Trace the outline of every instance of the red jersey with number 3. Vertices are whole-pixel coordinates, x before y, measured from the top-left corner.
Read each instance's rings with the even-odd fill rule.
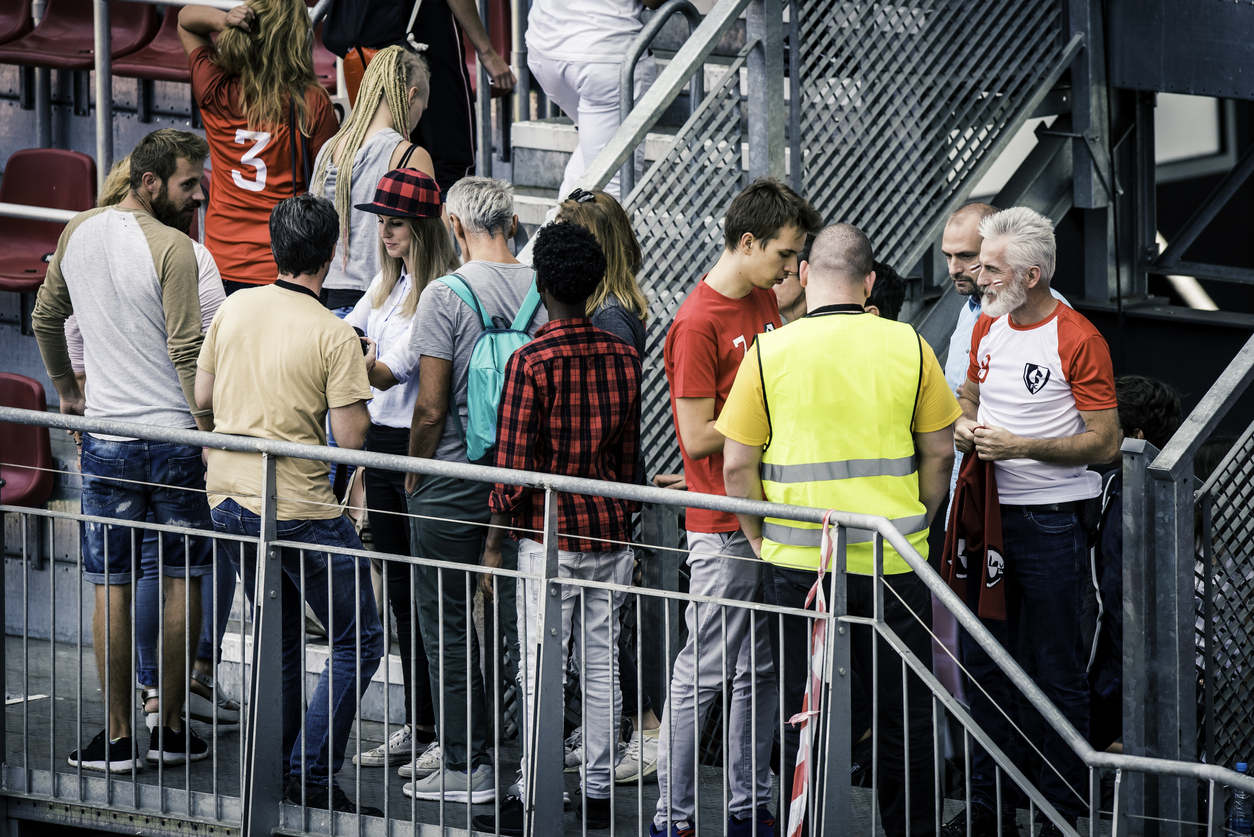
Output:
[[[192,90],[201,112],[209,145],[212,171],[210,195],[205,222],[205,246],[210,250],[224,280],[255,284],[271,284],[278,275],[270,247],[269,216],[276,203],[293,195],[292,149],[287,120],[266,130],[250,130],[240,108],[240,77],[227,74],[213,61],[211,47],[201,47],[189,56]],[[321,147],[339,129],[330,101],[319,86],[307,90],[308,153],[311,166]],[[303,167],[297,139],[297,168]],[[307,183],[297,183],[298,192],[307,192]]]

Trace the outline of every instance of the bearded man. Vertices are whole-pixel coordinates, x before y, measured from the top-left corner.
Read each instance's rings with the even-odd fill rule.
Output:
[[[1006,620],[983,620],[991,632],[1020,662],[1034,658],[1036,683],[1083,736],[1088,732],[1088,692],[1079,623],[1087,541],[1079,513],[1083,503],[1101,493],[1100,477],[1085,466],[1108,461],[1118,453],[1118,422],[1113,372],[1108,346],[1093,324],[1050,294],[1057,250],[1051,221],[1028,208],[1014,207],[983,218],[977,282],[982,291],[982,313],[974,328],[966,379],[959,398],[964,413],[954,426],[957,449],[994,464],[1003,539]],[[970,690],[972,712],[1002,751],[1014,759],[1023,746],[1015,707],[1019,702],[1006,677],[965,631],[960,638],[966,667],[978,687]],[[1074,824],[1084,805],[1087,769],[1057,734],[1047,728],[1039,777],[1031,777],[1056,809]],[[971,837],[998,835],[996,771],[992,758],[977,744],[972,771]],[[1001,783],[1002,828],[1015,832],[1016,790]],[[944,827],[946,837],[969,834],[965,810]],[[1058,832],[1053,823],[1044,823],[1042,835]],[[1001,713],[1007,708],[1015,726]]]

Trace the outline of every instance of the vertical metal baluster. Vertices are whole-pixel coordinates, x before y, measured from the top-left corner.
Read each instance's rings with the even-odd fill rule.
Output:
[[[726,607],[719,605],[721,629],[721,653],[722,673],[720,695],[722,722],[722,745],[724,764],[729,758],[729,748],[730,744],[729,727],[730,705],[733,696],[728,692],[726,685],[728,680],[727,639],[727,624]],[[722,786],[722,802],[724,811],[729,811],[729,786],[727,770],[720,771]],[[698,744],[696,760],[699,766],[700,758],[700,751]],[[723,823],[724,837],[726,837],[727,824]],[[694,706],[694,710],[699,704],[699,700]],[[695,701],[699,696],[694,696]]]
[[[1029,833],[1030,837],[1035,837],[1037,829],[1036,828],[1036,815],[1035,817],[1036,809],[1035,805],[1029,798]]]
[[[589,715],[588,708],[588,681],[585,675],[587,663],[586,642],[586,588],[579,587],[580,634],[580,662],[581,708],[584,752],[580,772],[582,782],[581,807],[583,815],[580,822],[581,833],[586,837],[587,833],[587,803],[588,765],[592,738],[588,724]]]
[[[78,793],[77,800],[81,803],[84,799],[84,786],[81,759],[83,743],[82,715],[84,685],[83,664],[84,657],[83,650],[84,620],[83,583],[77,586],[78,621],[77,640],[77,673],[76,734],[80,755],[79,763],[76,768],[76,778]],[[76,579],[82,579],[83,569],[83,542],[87,524],[80,520]],[[27,770],[25,792],[30,793],[30,776]]]
[[[219,629],[217,612],[219,591],[218,584],[218,538],[209,536],[211,566],[212,612],[211,616],[212,640],[211,674],[213,678],[213,684],[211,698],[213,705],[213,719],[212,724],[213,744],[211,750],[212,772],[212,815],[215,820],[222,819],[218,785],[218,752],[219,730],[217,711],[219,701],[218,660],[220,652]]]
[[[873,587],[873,616],[875,624],[871,636],[872,666],[872,758],[871,828],[874,836],[878,809],[878,789],[879,745],[880,741],[879,728],[879,640],[881,628],[884,624],[883,570],[884,566],[883,543],[883,536],[878,531],[873,533],[874,574],[872,579]]]
[[[1111,833],[1111,837],[1119,837],[1120,830],[1121,808],[1120,802],[1122,779],[1122,769],[1117,769],[1115,773]],[[1210,827],[1208,831],[1208,837],[1218,837],[1220,832],[1216,830],[1216,824],[1214,818],[1218,804],[1216,796],[1216,786],[1213,780],[1210,784],[1211,794],[1211,807],[1210,812],[1211,816]]]
[[[301,610],[300,627],[301,634],[300,649],[300,678],[301,702],[300,706],[302,710],[309,706],[307,677],[305,672],[308,656],[308,625],[304,607],[307,601],[306,578],[306,551],[301,548],[298,552],[299,557]],[[299,760],[301,775],[300,789],[301,823],[302,830],[309,830],[309,820],[306,755],[306,711],[300,711],[299,747]]]
[[[438,729],[439,735],[443,738],[447,729],[446,725],[444,691],[445,678],[444,665],[445,659],[444,614],[444,569],[436,570],[439,625],[438,630],[438,646],[439,658],[438,663],[440,688],[439,717]],[[442,743],[440,765],[440,778],[439,827],[442,835],[445,831],[445,803],[444,798],[447,760],[448,755],[446,738]]]
[[[22,645],[22,761],[24,776],[24,791],[29,794],[31,790],[31,780],[32,766],[29,762],[29,755],[31,751],[29,744],[29,699],[30,691],[29,674],[30,670],[29,657],[29,575],[30,555],[25,514],[20,514],[22,549],[22,610],[23,614]],[[51,629],[50,634],[55,640],[55,611],[50,616]],[[82,760],[83,748],[80,734],[79,746],[80,764]]]
[[[192,787],[190,775],[191,753],[190,681],[195,658],[192,652],[193,636],[190,618],[190,603],[192,578],[190,574],[190,536],[184,532],[184,621],[185,625],[184,664],[184,714],[183,725],[185,744],[185,770],[186,812],[189,819],[192,815]],[[196,633],[197,646],[201,626],[197,626]],[[216,703],[211,710],[216,721]],[[216,750],[216,737],[210,744]]]
[[[473,775],[475,768],[473,761],[473,750],[471,738],[473,728],[472,709],[472,659],[471,646],[474,629],[472,583],[472,573],[466,570],[463,574],[464,592],[464,605],[466,616],[466,626],[464,646],[466,665],[465,675],[467,684],[465,706],[465,713],[467,736],[467,795],[465,807],[467,833],[471,833],[471,801],[473,794]]]
[[[972,762],[971,753],[971,739],[969,730],[963,725],[964,763],[965,802],[966,812],[966,837],[972,837],[972,802],[971,769]]]
[[[131,624],[133,633],[137,620],[137,582],[138,566],[140,562],[140,550],[136,548],[135,530],[131,529],[131,577],[130,588],[132,608]],[[137,643],[133,641],[130,644],[130,683],[137,683]],[[134,807],[138,807],[138,790],[137,771],[132,763],[131,777],[132,781],[132,799]],[[133,734],[133,739],[138,747],[138,734]],[[142,549],[142,538],[139,545]]]
[[[995,794],[997,837],[1002,837],[1003,833],[1003,824],[1002,789],[1001,785],[1002,779],[1002,772],[1000,766],[994,763]]]
[[[911,837],[912,804],[911,799],[911,787],[910,778],[911,768],[908,694],[909,688],[908,671],[906,658],[902,656],[901,661],[903,744],[903,751],[905,812],[905,819],[906,837]]]
[[[939,697],[935,693],[932,697],[933,742],[934,806],[934,823],[935,833],[939,835],[942,828],[942,812],[944,801],[943,788],[943,778],[945,770],[944,753],[944,744],[941,734],[941,726],[944,716],[943,706]]]
[[[165,579],[164,568],[164,540],[158,532],[157,543],[158,601],[160,616],[158,623],[158,670],[157,681],[159,685],[164,682],[166,637],[164,629],[165,617],[165,610],[168,605],[164,583]],[[158,732],[158,746],[159,756],[157,765],[159,796],[159,810],[165,814],[164,772],[165,750],[164,746],[165,724],[164,708],[168,699],[164,689],[159,689],[158,721],[155,728]],[[131,550],[133,564],[137,546],[134,536],[135,530],[131,529]]]
[[[391,767],[389,743],[390,739],[390,666],[392,637],[390,633],[391,609],[389,586],[389,560],[381,559],[381,577],[383,604],[381,610],[381,626],[383,633],[383,653],[381,663],[383,670],[383,694],[384,714],[383,737],[384,744],[383,799],[382,811],[385,822],[389,820],[390,798],[390,781]],[[411,725],[411,749],[415,730]],[[360,806],[360,787],[358,787],[358,802]],[[360,737],[357,752],[361,753]]]
[[[493,571],[490,575],[493,593],[491,605],[492,609],[492,630],[484,630],[493,639],[495,659],[493,681],[493,778],[494,788],[501,788],[500,768],[501,760],[500,735],[502,722],[500,689],[501,689],[500,640],[503,636],[500,618],[499,596],[501,577]],[[494,816],[498,834],[500,826],[500,794],[496,793],[493,800]],[[517,581],[515,600],[517,603]]]
[[[1100,801],[1100,774],[1097,768],[1090,766],[1090,793],[1089,803],[1090,837],[1099,837],[1100,829],[1099,807]]]
[[[49,710],[49,740],[50,776],[55,776],[56,755],[55,740],[57,693],[56,654],[56,591],[55,544],[53,536],[53,519],[47,517],[49,553],[48,559],[50,604],[49,617],[50,681]],[[5,730],[0,727],[0,736],[5,736]],[[7,753],[4,747],[0,745],[0,753]],[[0,643],[0,654],[5,651]],[[0,658],[0,667],[5,662]],[[0,609],[5,606],[0,601]],[[0,617],[4,614],[0,610]],[[0,618],[1,625],[4,619]]]
[[[775,617],[778,627],[778,647],[775,654],[778,700],[778,718],[779,764],[778,768],[779,788],[779,798],[778,811],[776,819],[781,833],[788,833],[791,825],[788,815],[790,800],[785,797],[784,777],[789,769],[786,758],[786,726],[784,692],[785,679],[784,654],[784,618],[782,613],[777,613]],[[763,571],[772,576],[772,580],[768,582],[773,584],[773,569],[768,566]]]
[[[421,630],[417,609],[416,590],[416,565],[410,562],[406,568],[409,575],[410,608],[412,608],[411,617],[410,655],[412,672],[417,650],[417,643],[422,640],[420,636]],[[417,686],[411,686],[411,717],[416,725],[418,717],[417,704]],[[416,829],[416,797],[411,795],[410,814],[411,830]],[[411,752],[410,761],[411,769],[416,764],[417,754],[416,742],[411,741]],[[441,725],[436,729],[438,742],[445,731]],[[428,674],[426,688],[430,691],[430,679]],[[417,780],[411,773],[411,782]]]
[[[642,642],[641,635],[641,596],[638,592],[633,595],[635,606],[635,629],[636,661],[637,675],[636,679],[637,695],[636,705],[637,709],[636,719],[642,721],[643,685],[643,679],[639,673],[639,661],[641,657]],[[643,764],[644,732],[641,721],[640,737],[640,750],[637,763],[637,832],[644,831],[643,786]]]
[[[332,581],[333,577],[331,562],[335,556],[326,552],[326,614],[327,652],[326,669],[328,676],[327,705],[328,717],[327,722],[328,742],[333,741],[334,717],[334,678],[333,651],[336,635],[333,625],[334,621],[332,598],[334,594]],[[330,835],[336,834],[336,824],[331,789],[334,777],[330,775],[330,763],[328,762],[327,790],[327,811]],[[303,762],[308,743],[302,738],[301,745]],[[304,675],[305,661],[302,660],[302,679]],[[328,756],[331,748],[328,743]]]
[[[257,542],[253,630],[254,641],[249,681],[247,739],[243,742],[245,771],[242,789],[242,833],[270,834],[279,826],[281,817],[282,779],[282,700],[259,699],[263,680],[260,672],[282,672],[282,581],[281,550],[275,543],[278,539],[275,457],[262,453],[262,511]]]
[[[561,591],[558,584],[557,492],[545,487],[545,522],[543,540],[545,551],[543,576],[540,582],[540,634],[537,641],[538,662],[535,680],[536,692],[534,720],[527,745],[530,754],[525,803],[528,819],[525,824],[529,835],[546,834],[553,824],[562,822],[563,800],[562,718],[563,714],[563,668]]]
[[[673,704],[673,691],[672,684],[673,678],[668,677],[666,681],[666,702],[664,706],[664,721],[667,725],[667,751],[668,771],[669,775],[674,776],[673,744],[675,731]],[[672,657],[670,637],[671,633],[670,617],[671,609],[669,600],[665,599],[666,605],[663,609],[664,617],[664,636],[665,658],[669,666]],[[666,785],[666,828],[668,835],[673,821],[672,781],[668,778]]]
[[[109,752],[107,746],[112,739],[109,724],[110,691],[108,674],[111,663],[109,651],[110,647],[111,607],[111,591],[109,573],[108,526],[103,526],[104,536],[105,611],[104,617],[105,631],[105,650],[104,681],[101,685],[104,701],[106,752]],[[106,792],[105,797],[105,805],[113,805],[112,771],[105,770],[105,777]],[[82,751],[80,751],[80,764],[82,760]],[[132,758],[132,774],[134,767]]]
[[[1217,826],[1217,815],[1219,811],[1219,805],[1217,795],[1216,781],[1212,780],[1208,784],[1209,788],[1207,818],[1207,828],[1206,833],[1207,837],[1219,837],[1219,830]],[[1111,837],[1117,837],[1116,829],[1118,824],[1119,801],[1118,797],[1119,771],[1116,771],[1116,788],[1114,800],[1114,811],[1112,817]]]
[[[361,608],[361,561],[366,560],[368,573],[369,561],[358,556],[349,556],[354,566],[355,636],[355,645],[357,704],[358,708],[355,714],[357,761],[355,765],[355,797],[357,833],[361,834],[361,755],[362,751],[361,728],[361,710],[360,703],[364,695],[361,683],[361,668],[363,664],[361,626],[362,613]],[[390,767],[386,747],[388,739],[388,718],[385,712],[384,722],[385,774]],[[328,763],[328,789],[334,780]],[[387,663],[389,649],[385,644],[383,663]],[[332,662],[329,648],[328,665]]]
[[[756,814],[758,805],[757,788],[757,749],[756,745],[757,693],[756,611],[747,608],[749,621],[751,694],[750,692],[750,728],[753,732],[751,736],[751,803],[750,816],[752,837],[757,837],[757,818]],[[724,821],[724,833],[726,837],[729,822]]]
[[[692,692],[693,706],[693,726],[692,733],[694,737],[693,748],[693,797],[692,801],[694,830],[697,834],[701,834],[700,791],[699,769],[700,763],[700,746],[701,742],[700,731],[701,718],[698,710],[700,702],[700,671],[701,649],[699,605],[694,601],[694,626],[693,688]]]

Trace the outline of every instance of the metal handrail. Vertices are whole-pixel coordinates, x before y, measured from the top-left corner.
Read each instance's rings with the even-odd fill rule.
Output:
[[[77,215],[79,211],[10,203],[0,203],[0,217],[41,221],[67,223]]]
[[[842,512],[829,513],[819,509],[580,478],[311,445],[60,414],[0,407],[0,421],[29,425],[142,438],[218,449],[332,462],[413,473],[509,484],[572,493],[597,495],[677,507],[698,508],[743,514],[789,518],[805,522],[822,523],[826,515],[834,525],[878,533],[899,555],[1029,701],[1087,767],[1174,776],[1238,787],[1254,793],[1254,778],[1221,766],[1096,751],[1082,736],[959,597],[886,517]]]
[[[700,25],[702,20],[699,10],[688,0],[667,0],[642,29],[627,51],[622,63],[620,79],[620,121],[626,121],[634,105],[634,73],[639,61],[668,21],[677,13],[683,14],[688,23],[690,39]],[[704,96],[704,73],[699,68],[692,76],[689,83],[690,97],[690,114],[696,110]],[[620,173],[620,194],[624,197],[630,193],[635,183],[634,159],[629,158]]]

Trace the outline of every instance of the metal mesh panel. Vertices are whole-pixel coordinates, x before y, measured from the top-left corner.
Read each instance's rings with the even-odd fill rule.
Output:
[[[828,220],[853,222],[869,234],[879,258],[898,263],[955,196],[972,187],[971,177],[986,151],[1015,126],[1013,120],[1062,51],[1060,4],[1055,0],[913,0],[896,4],[833,0],[805,0],[800,4],[801,126],[804,194]],[[650,473],[679,470],[681,463],[673,428],[661,350],[675,312],[696,281],[716,261],[722,245],[722,219],[732,198],[745,183],[741,150],[747,134],[740,75],[744,53],[681,131],[669,154],[655,164],[627,201],[645,259],[639,279],[651,301],[643,401],[644,444]]]
[[[1204,563],[1198,562],[1195,572],[1198,591],[1197,635],[1200,665],[1205,664],[1213,678],[1213,716],[1208,720],[1214,739],[1214,753],[1207,752],[1208,762],[1229,766],[1254,757],[1254,719],[1247,702],[1254,686],[1254,669],[1247,662],[1254,657],[1254,582],[1254,464],[1254,426],[1250,426],[1209,479],[1203,495],[1209,495],[1212,509],[1211,630],[1209,637],[1204,634],[1205,622]],[[1205,735],[1206,724],[1198,731]]]
[[[722,220],[729,203],[742,186],[742,145],[745,133],[740,71],[745,55],[744,51],[680,132],[674,146],[665,157],[654,164],[625,204],[632,216],[644,259],[639,279],[650,300],[650,321],[648,327],[642,403],[642,443],[648,457],[648,473],[678,472],[682,467],[671,415],[662,349],[675,312],[698,280],[715,262],[723,246]]]
[[[859,226],[872,240],[877,257],[905,271],[915,266],[898,263],[954,197],[975,184],[967,182],[986,151],[1008,131],[1017,128],[1013,120],[1062,51],[1060,4],[1054,0],[906,0],[896,3],[805,0],[800,13],[801,119],[804,194],[830,222],[841,221]]]

